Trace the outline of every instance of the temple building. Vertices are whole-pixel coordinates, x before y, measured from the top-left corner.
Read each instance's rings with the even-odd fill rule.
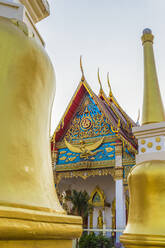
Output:
[[[129,198],[128,193],[127,176],[130,170],[135,164],[135,155],[137,151],[137,141],[132,132],[132,127],[138,126],[125,112],[119,104],[113,94],[110,85],[108,75],[107,78],[109,89],[109,94],[107,97],[102,88],[98,70],[98,77],[100,85],[100,90],[98,95],[95,94],[87,82],[84,75],[82,64],[80,58],[80,64],[82,72],[82,77],[78,86],[65,112],[52,137],[51,143],[53,168],[55,168],[56,186],[60,195],[69,190],[86,191],[89,195],[93,209],[90,213],[86,222],[87,228],[105,228],[123,230],[126,224],[127,218]]]

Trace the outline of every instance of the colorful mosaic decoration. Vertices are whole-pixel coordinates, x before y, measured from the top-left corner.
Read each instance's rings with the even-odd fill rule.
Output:
[[[131,138],[133,138],[131,131],[131,125],[123,112],[121,112],[117,103],[116,105],[107,98],[103,99],[98,97],[94,94],[86,83],[82,84],[81,81],[80,86],[66,112],[53,137],[54,141],[52,148],[55,150],[53,156],[57,155],[55,160],[56,170],[58,173],[59,180],[62,178],[75,177],[79,176],[86,179],[88,176],[101,175],[109,175],[110,172],[115,179],[126,178],[132,165],[135,163],[135,153],[133,145],[129,143],[130,135],[131,132]],[[122,166],[115,168],[116,163],[115,156],[122,155]],[[118,155],[117,149],[120,143],[120,150]],[[113,174],[112,172],[111,168],[114,168]],[[123,123],[127,123],[126,127]]]
[[[71,125],[66,134],[65,137],[68,140],[72,140],[88,138],[93,137],[99,137],[109,135],[115,135],[111,128],[111,126],[107,123],[106,119],[101,113],[97,106],[89,94],[86,94],[86,97],[84,97],[83,101],[72,122]]]
[[[100,147],[99,147],[93,151],[92,152],[91,156],[88,157],[88,161],[98,161],[111,160],[115,158],[115,148],[114,143],[103,143],[105,144],[101,144]],[[86,158],[81,156],[81,153],[75,153],[71,151],[67,148],[62,148],[64,149],[59,149],[59,153],[57,163],[57,165],[64,164],[74,163],[79,162],[86,161]]]
[[[123,150],[123,159],[125,159],[129,160],[130,158],[130,160],[135,159],[135,154],[134,154],[129,151],[128,150],[125,146]]]

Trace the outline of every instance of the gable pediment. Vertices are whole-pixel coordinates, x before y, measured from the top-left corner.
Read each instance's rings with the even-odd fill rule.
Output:
[[[68,140],[74,140],[85,139],[95,137],[101,137],[109,135],[113,135],[114,137],[115,133],[112,130],[110,123],[108,123],[106,119],[99,109],[94,101],[91,96],[87,93],[84,97],[81,104],[78,109],[72,121],[71,122],[69,127],[64,137]]]

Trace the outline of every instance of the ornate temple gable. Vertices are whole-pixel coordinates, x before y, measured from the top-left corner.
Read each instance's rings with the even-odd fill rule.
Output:
[[[94,93],[84,79],[80,83],[55,132],[52,138],[52,159],[56,166],[56,172],[60,174],[66,172],[70,178],[72,172],[84,171],[83,174],[90,171],[101,170],[97,173],[101,173],[102,170],[106,170],[115,167],[115,149],[116,143],[121,142],[123,145],[123,166],[128,166],[134,164],[134,156],[132,156],[136,151],[136,142],[132,136],[132,132],[128,121],[124,122],[122,118],[125,120],[122,114],[117,114],[117,110],[112,108],[111,107],[108,99],[103,99],[94,94]]]
[[[80,106],[77,109],[77,111],[69,126],[69,127],[60,143],[64,143],[61,149],[59,143],[57,143],[58,153],[57,168],[62,169],[69,170],[74,168],[75,163],[78,169],[82,168],[82,163],[87,161],[92,163],[97,169],[98,162],[104,161],[103,166],[107,167],[115,164],[115,162],[110,162],[115,159],[115,142],[118,138],[113,130],[112,126],[110,124],[97,106],[90,94],[86,92]],[[105,142],[104,140],[105,136],[109,138],[109,142]],[[102,166],[100,162],[98,166]],[[66,165],[72,165],[69,167]]]
[[[89,138],[106,136],[108,135],[115,136],[115,132],[112,131],[112,127],[110,125],[107,121],[105,117],[101,112],[90,95],[87,93],[78,109],[76,114],[68,130],[65,135],[65,138],[70,141]]]
[[[84,138],[94,138],[100,136],[106,136],[110,135],[116,137],[122,141],[126,145],[130,147],[128,148],[136,153],[137,145],[135,138],[132,136],[131,126],[126,120],[125,124],[112,108],[102,99],[96,95],[94,93],[89,86],[86,81],[81,81],[74,95],[59,124],[56,129],[52,138],[52,148],[59,145],[62,141],[65,135],[67,135],[67,140],[72,141]]]

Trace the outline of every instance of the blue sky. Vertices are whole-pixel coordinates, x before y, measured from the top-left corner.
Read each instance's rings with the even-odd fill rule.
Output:
[[[46,43],[46,48],[55,68],[56,78],[56,92],[52,116],[52,134],[68,104],[81,78],[81,73],[79,63],[80,55],[83,55],[83,64],[85,76],[88,83],[96,94],[100,91],[97,76],[97,69],[100,68],[100,76],[104,90],[108,93],[108,89],[106,81],[107,72],[109,72],[112,90],[119,103],[130,116],[136,121],[139,107],[141,109],[143,93],[143,53],[141,41],[141,35],[144,28],[151,28],[155,38],[154,50],[160,87],[162,94],[163,102],[165,97],[165,71],[164,67],[165,63],[165,0],[82,0],[49,0],[51,11],[51,16],[40,22],[37,26]]]

